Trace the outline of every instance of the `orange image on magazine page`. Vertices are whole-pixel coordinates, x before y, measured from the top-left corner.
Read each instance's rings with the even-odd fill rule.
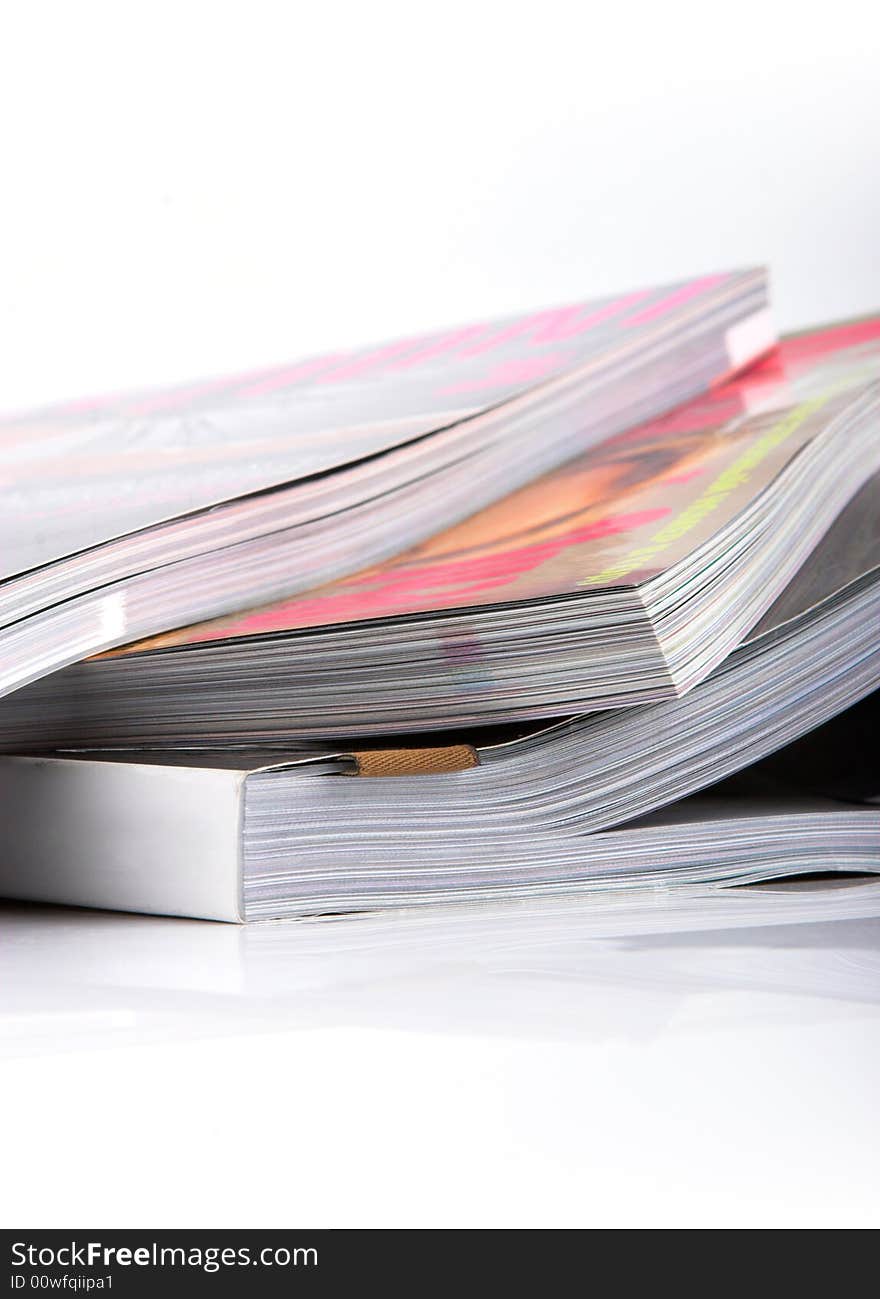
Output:
[[[580,458],[394,560],[289,601],[143,641],[114,653],[250,635],[481,603],[556,593],[560,584],[555,572],[567,555],[575,555],[574,581],[565,583],[572,590],[582,572],[578,558],[590,544],[656,524],[671,511],[650,488],[673,480],[682,486],[700,474],[712,457],[711,442],[694,446],[694,439],[677,436],[654,443],[644,452],[610,443],[597,454]]]
[[[161,635],[110,653],[116,654],[443,610],[571,595],[591,586],[634,584],[660,571],[745,506],[786,465],[833,408],[839,393],[880,375],[880,325],[876,321],[818,331],[786,340],[772,355],[734,379],[665,416],[612,439],[393,560],[286,601]]]

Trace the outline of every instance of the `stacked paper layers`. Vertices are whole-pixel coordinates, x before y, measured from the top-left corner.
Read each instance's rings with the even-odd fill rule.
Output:
[[[674,406],[760,354],[772,341],[762,271],[721,275],[397,342],[354,353],[318,357],[270,371],[131,396],[92,400],[3,422],[4,504],[0,523],[0,694],[107,646],[308,588],[395,553],[468,515],[623,428]]]
[[[670,417],[621,435],[407,556],[301,599],[175,633],[56,674],[0,703],[0,738],[33,748],[64,745],[285,744],[305,737],[364,736],[557,716],[666,699],[685,694],[718,667],[793,583],[821,585],[821,573],[847,566],[846,581],[856,580],[879,562],[854,552],[848,525],[817,561],[812,552],[845,506],[880,466],[880,327],[854,347],[846,331],[827,331],[785,344],[768,362]],[[876,517],[876,487],[861,516]]]
[[[18,897],[238,921],[477,901],[582,896],[612,923],[644,924],[645,897],[679,898],[689,917],[741,913],[736,886],[799,875],[845,878],[880,873],[880,778],[866,738],[876,729],[880,667],[880,320],[830,328],[771,344],[762,275],[747,271],[285,367],[272,372],[44,414],[6,428],[16,459],[6,580],[1,585],[0,809],[7,827],[0,891]],[[140,464],[147,490],[130,488]]]

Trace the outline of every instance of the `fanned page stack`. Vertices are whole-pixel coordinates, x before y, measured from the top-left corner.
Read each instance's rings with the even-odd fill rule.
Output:
[[[259,767],[240,754],[142,755],[103,761],[96,758],[0,758],[0,805],[7,831],[0,866],[0,892],[12,897],[236,921],[368,910],[428,903],[596,893],[618,890],[729,888],[802,873],[880,874],[880,786],[861,788],[845,799],[837,771],[827,792],[824,765],[829,743],[845,753],[878,724],[876,694],[828,724],[837,737],[821,730],[733,779],[618,828],[586,833],[578,823],[577,798],[556,821],[545,803],[532,813],[523,764],[545,788],[554,779],[576,787],[578,773],[570,754],[531,752],[485,767],[404,777],[350,778],[351,760],[305,754],[265,755]],[[357,824],[340,822],[333,809],[345,804],[345,791],[376,788],[377,806],[359,800]],[[420,812],[453,787],[464,810],[458,817],[445,805],[447,831]],[[383,787],[410,784],[399,804]],[[484,818],[481,806],[495,804]]]
[[[880,874],[880,778],[863,757],[874,748],[880,697],[880,324],[880,318],[788,338],[767,359],[669,414],[612,437],[408,553],[296,598],[155,637],[56,672],[0,700],[1,777],[0,800],[6,831],[0,890],[10,896],[240,921],[478,899],[679,890],[715,915],[720,893],[791,874]]]
[[[773,343],[763,271],[717,275],[343,354],[312,358],[274,370],[123,397],[91,400],[0,422],[4,464],[0,548],[0,695],[90,653],[156,632],[307,589],[389,557],[473,513],[612,434],[694,396],[767,349]]]
[[[726,690],[735,707],[744,672],[767,679],[762,707],[784,715],[789,691],[807,708],[788,673],[793,662],[812,679],[817,697],[832,700],[824,682],[831,668],[843,679],[842,707],[871,685],[873,668],[861,659],[875,626],[877,473],[880,468],[880,320],[792,337],[760,365],[672,414],[613,438],[404,556],[303,596],[230,619],[186,629],[63,670],[0,701],[0,741],[6,749],[254,744],[266,749],[311,738],[369,737],[555,717],[677,699],[711,676],[747,640],[708,694]],[[593,720],[585,747],[593,752],[609,724]],[[853,514],[838,529],[831,526],[854,498]],[[813,553],[831,528],[830,543]]]

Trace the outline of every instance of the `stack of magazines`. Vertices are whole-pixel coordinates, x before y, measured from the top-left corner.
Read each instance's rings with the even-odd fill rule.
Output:
[[[880,780],[873,746],[880,679],[880,317],[775,340],[763,272],[749,269],[169,390],[81,402],[0,423],[6,451],[0,626],[0,794],[6,832],[0,892],[13,897],[236,921],[555,895],[597,899],[650,889],[721,905],[735,888],[793,876],[870,876],[880,872]]]

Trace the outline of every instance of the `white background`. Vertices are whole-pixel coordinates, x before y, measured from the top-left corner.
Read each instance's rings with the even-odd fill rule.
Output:
[[[770,262],[780,323],[790,328],[880,309],[880,110],[877,3],[423,4],[42,3],[7,4],[0,47],[2,407],[284,361],[298,354],[755,262]],[[240,955],[218,927],[151,921],[133,958],[125,920],[71,919],[60,964],[48,912],[0,917],[17,942],[2,972],[0,1027],[7,1053],[0,1085],[5,1148],[1,1222],[53,1225],[449,1225],[876,1225],[880,1216],[876,1099],[880,1030],[876,926],[809,927],[669,946],[670,952],[586,954],[574,969],[483,969],[478,949],[421,980],[330,963],[332,990],[301,995],[283,952],[256,1000],[239,998]],[[166,975],[169,945],[193,967]]]
[[[0,43],[3,271],[0,277],[1,407],[285,361],[300,354],[761,261],[772,266],[780,322],[793,327],[870,311],[880,305],[880,93],[877,86],[880,19],[875,1],[705,3],[517,3],[260,3],[46,3],[10,0]]]
[[[880,919],[876,918],[592,940],[588,907],[565,898],[547,910],[532,904],[242,927],[211,923],[0,905],[0,1096],[4,1125],[0,1226],[121,1226],[876,1227],[880,1221],[880,1125],[876,1120],[880,1060]]]

